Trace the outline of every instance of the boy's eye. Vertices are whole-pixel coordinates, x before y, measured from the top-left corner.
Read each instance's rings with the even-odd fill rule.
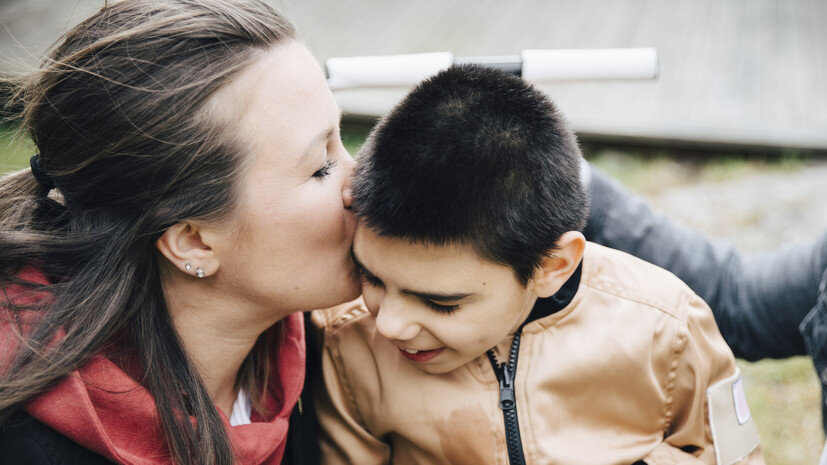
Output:
[[[373,287],[379,287],[383,284],[379,279],[374,276],[369,275],[365,273],[360,270],[359,274],[362,281],[367,284]]]
[[[313,173],[313,177],[318,179],[322,179],[326,177],[330,174],[331,169],[336,165],[336,160],[326,160],[320,169]]]
[[[430,300],[423,299],[423,303],[428,307],[433,310],[439,313],[449,314],[457,310],[460,307],[457,305],[450,305],[450,306],[438,304]]]

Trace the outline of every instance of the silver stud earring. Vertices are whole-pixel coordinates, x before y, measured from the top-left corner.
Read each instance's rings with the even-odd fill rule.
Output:
[[[205,275],[204,270],[200,267],[196,269],[196,276],[199,278],[203,278]]]
[[[185,270],[190,271],[192,267],[190,263],[186,263],[184,266]]]

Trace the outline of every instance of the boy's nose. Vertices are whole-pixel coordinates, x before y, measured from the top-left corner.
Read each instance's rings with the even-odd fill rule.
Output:
[[[421,328],[415,320],[406,317],[406,312],[404,307],[388,299],[384,299],[375,317],[377,331],[384,337],[392,341],[409,341],[415,338],[419,333]]]

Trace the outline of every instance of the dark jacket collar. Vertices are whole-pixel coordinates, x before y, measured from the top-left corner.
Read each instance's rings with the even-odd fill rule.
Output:
[[[582,271],[582,260],[573,274],[560,289],[557,293],[547,298],[541,298],[537,300],[530,314],[523,325],[553,314],[565,308],[573,299],[579,287]]]

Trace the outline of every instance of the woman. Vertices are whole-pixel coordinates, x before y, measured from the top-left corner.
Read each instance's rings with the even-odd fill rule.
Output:
[[[353,228],[347,182],[353,163],[339,140],[339,112],[316,62],[296,38],[293,26],[260,0],[129,0],[108,5],[68,33],[37,73],[18,83],[15,104],[38,152],[29,168],[0,180],[0,420],[3,457],[16,463],[78,463],[277,464],[284,454],[288,418],[303,386],[305,354],[301,311],[337,304],[358,296],[359,285],[349,254]]]

